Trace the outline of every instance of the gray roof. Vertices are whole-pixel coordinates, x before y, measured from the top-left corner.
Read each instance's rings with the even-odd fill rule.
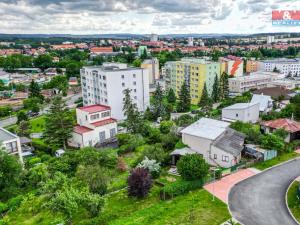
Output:
[[[243,149],[245,135],[234,130],[230,128],[227,128],[225,132],[217,139],[214,141],[213,145],[222,150],[235,156],[239,155]]]
[[[191,149],[187,147],[180,149],[175,149],[172,153],[171,151],[170,155],[179,155],[183,156],[189,154],[195,154],[196,152]]]
[[[251,102],[254,103],[259,103],[260,105],[260,111],[264,111],[269,107],[269,103],[273,102],[272,98],[271,97],[271,96],[260,94],[261,95],[255,94],[252,97]]]
[[[17,138],[17,136],[6,130],[2,128],[0,128],[0,142],[6,141],[10,141],[9,140]]]
[[[249,103],[237,103],[224,108],[223,109],[223,110],[227,110],[242,109],[247,109],[259,103],[256,102],[252,103],[251,102]]]
[[[231,124],[226,122],[225,122],[208,118],[202,118],[199,120],[187,127],[182,130],[181,133],[204,138],[212,140],[214,140],[224,132],[226,128]]]

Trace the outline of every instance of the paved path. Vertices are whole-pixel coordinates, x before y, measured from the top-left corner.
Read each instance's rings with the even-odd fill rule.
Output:
[[[232,216],[245,225],[298,225],[290,215],[286,206],[285,197],[288,187],[293,180],[300,175],[300,157],[298,158],[260,173],[235,185],[231,190],[228,197],[229,203],[229,208],[232,214]]]
[[[212,183],[210,183],[204,186],[204,190],[205,189],[209,192],[214,195],[225,203],[229,202],[228,201],[228,195],[230,190],[232,186],[241,181],[245,179],[255,175],[257,172],[250,169],[244,169],[236,172],[232,174],[226,176],[219,180]]]

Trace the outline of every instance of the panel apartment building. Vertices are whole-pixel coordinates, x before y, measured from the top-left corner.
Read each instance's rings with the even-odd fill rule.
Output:
[[[290,73],[293,75],[300,74],[300,58],[290,59],[284,58],[280,58],[282,59],[263,60],[259,62],[259,69],[265,71],[270,72],[274,71],[275,68],[281,73],[285,74],[283,75],[287,75]]]
[[[119,120],[125,119],[123,112],[123,103],[124,95],[123,91],[126,89],[130,89],[133,102],[136,104],[139,111],[145,111],[150,104],[149,95],[149,71],[146,69],[129,67],[125,64],[119,63],[104,63],[103,66],[91,67],[83,67],[80,72],[81,76],[83,103],[84,106],[99,104],[110,106],[111,108],[111,116]]]
[[[219,77],[225,69],[225,65],[224,63],[208,61],[204,59],[200,58],[183,58],[181,61],[167,62],[165,66],[166,76],[166,88],[171,88],[175,91],[178,97],[183,82],[186,82],[190,88],[191,100],[191,104],[198,104],[201,98],[204,85],[206,82],[208,93],[210,94],[212,93],[214,81],[216,75]]]

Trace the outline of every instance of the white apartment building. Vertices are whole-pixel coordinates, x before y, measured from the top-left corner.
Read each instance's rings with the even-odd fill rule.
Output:
[[[159,66],[159,62],[157,58],[153,58],[151,59],[147,59],[142,62],[141,67],[141,68],[150,70],[149,71],[149,84],[154,84],[156,80],[160,79]]]
[[[124,89],[130,89],[133,102],[136,104],[139,111],[145,111],[150,104],[149,95],[149,71],[146,69],[129,67],[125,64],[117,63],[106,63],[99,67],[83,67],[81,70],[81,77],[83,101],[84,106],[99,104],[111,106],[111,116],[119,121],[124,119],[123,109]]]
[[[76,113],[77,123],[73,130],[72,137],[68,140],[68,144],[73,147],[78,147],[80,148],[90,146],[94,146],[98,144],[102,144],[108,142],[114,138],[117,133],[117,121],[111,117],[111,108],[107,106],[103,105],[92,105],[88,106],[82,107],[76,109]]]
[[[222,120],[231,122],[238,121],[254,123],[258,122],[260,105],[258,102],[253,102],[255,103],[237,103],[233,105],[226,107],[222,109]]]
[[[286,76],[287,75],[290,73],[293,75],[300,74],[300,58],[290,59],[284,58],[280,58],[282,59],[264,60],[259,62],[258,64],[259,70],[270,72],[274,71],[275,68]]]
[[[283,78],[284,76],[285,75],[271,72],[254,72],[256,73],[252,73],[248,76],[229,78],[229,90],[230,92],[241,93],[248,91],[252,89],[259,89],[267,87],[271,85],[271,82],[278,80]]]

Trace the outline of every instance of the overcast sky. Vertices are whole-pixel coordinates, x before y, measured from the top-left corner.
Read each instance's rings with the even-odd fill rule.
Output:
[[[271,23],[271,15],[272,9],[296,9],[300,10],[300,0],[268,0],[264,1],[254,0],[121,0],[19,0],[0,0],[0,33],[49,33],[72,34],[92,34],[115,33],[134,33],[141,34],[156,33],[160,34],[177,33],[246,33],[269,32],[295,32],[300,31],[300,26],[296,27],[274,27]]]

